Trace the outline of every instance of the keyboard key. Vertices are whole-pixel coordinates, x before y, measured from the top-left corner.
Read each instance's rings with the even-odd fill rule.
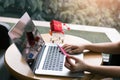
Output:
[[[62,71],[63,70],[63,66],[64,56],[60,51],[60,49],[56,46],[50,46],[48,50],[46,58],[42,69],[45,70],[49,70],[58,71]]]

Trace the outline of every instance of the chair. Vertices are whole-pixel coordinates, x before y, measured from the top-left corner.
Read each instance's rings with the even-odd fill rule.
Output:
[[[13,80],[11,77],[11,76],[8,70],[6,69],[4,61],[4,55],[7,48],[9,47],[10,43],[10,39],[8,35],[8,32],[10,28],[10,26],[4,23],[0,23],[0,80]]]

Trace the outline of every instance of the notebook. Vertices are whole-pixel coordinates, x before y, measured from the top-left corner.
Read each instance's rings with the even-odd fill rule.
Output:
[[[56,76],[73,77],[83,77],[84,73],[83,72],[79,72],[73,73],[64,66],[65,60],[65,55],[61,52],[59,46],[58,48],[58,44],[49,43],[45,43],[45,42],[42,37],[36,26],[34,24],[32,20],[28,14],[27,12],[26,12],[15,25],[16,26],[14,26],[10,29],[8,33],[11,39],[16,46],[18,50],[19,50],[23,57],[27,62],[31,69],[35,75],[45,75]],[[80,55],[75,55],[75,56],[80,58],[83,59],[83,54],[78,54]]]

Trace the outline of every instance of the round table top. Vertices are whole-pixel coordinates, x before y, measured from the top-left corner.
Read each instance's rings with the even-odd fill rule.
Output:
[[[12,74],[16,77],[21,80],[21,79],[28,80],[41,79],[48,80],[52,79],[52,80],[56,79],[54,80],[61,80],[59,79],[67,80],[74,79],[72,78],[61,77],[47,76],[41,76],[43,75],[39,76],[35,75],[34,74],[26,62],[23,58],[21,54],[17,48],[14,43],[12,44],[11,44],[9,48],[6,50],[5,57],[5,62],[7,67]],[[94,53],[90,54],[92,53],[87,53],[86,55],[85,53],[84,59],[86,62],[94,65],[100,65],[102,61],[102,57],[101,53],[96,53],[92,54]],[[64,35],[64,43],[62,44],[71,44],[78,45],[87,43],[91,43],[90,42],[82,38],[70,35]],[[46,42],[50,42],[50,37],[52,37],[48,34],[42,34],[42,36],[45,41]]]

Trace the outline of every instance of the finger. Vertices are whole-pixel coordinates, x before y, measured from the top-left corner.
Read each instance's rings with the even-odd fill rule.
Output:
[[[71,72],[75,72],[74,67],[75,66],[73,66],[66,61],[65,63],[65,67],[69,69]]]
[[[64,64],[66,68],[70,69],[70,64],[66,61],[65,60],[65,64]]]
[[[65,45],[67,46],[63,46],[64,50],[72,49],[71,48],[71,46],[69,45]]]
[[[72,59],[71,56],[70,56],[66,57],[67,64],[68,63],[70,64],[68,65],[75,66],[75,64],[70,60]]]
[[[77,46],[71,45],[70,45],[65,48],[66,52],[67,52],[71,54],[78,53],[80,52]]]
[[[70,59],[74,60],[75,62],[79,62],[80,60],[80,59],[73,56],[69,56],[68,59]],[[72,60],[70,60],[70,61],[71,61]],[[72,61],[72,63],[73,63],[73,62]]]
[[[69,63],[66,58],[65,64],[64,64],[66,68],[67,68],[72,71],[72,67],[70,63],[69,65]]]
[[[78,54],[82,52],[83,51],[81,51],[78,49],[73,49],[75,50],[71,50],[70,53],[77,53]]]
[[[64,44],[62,47],[64,48],[68,46],[68,44]]]
[[[62,47],[67,53],[71,53],[71,46],[69,45],[65,45]]]

